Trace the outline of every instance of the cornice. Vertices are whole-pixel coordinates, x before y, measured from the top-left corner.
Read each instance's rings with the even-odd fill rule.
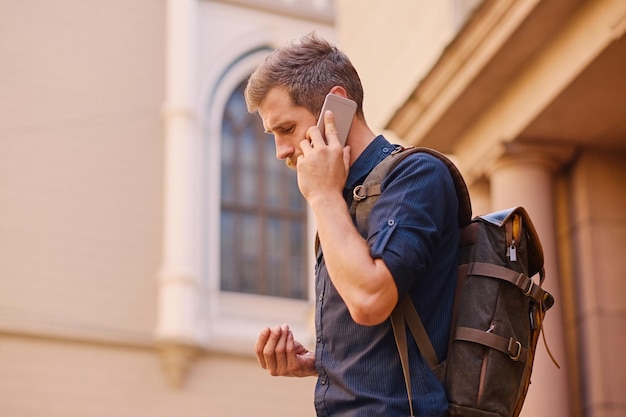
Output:
[[[571,14],[580,4],[579,0],[557,0],[546,2],[535,0],[485,0],[475,11],[466,24],[443,52],[440,58],[385,127],[393,131],[412,145],[429,146],[446,153],[453,152],[454,142],[483,109],[489,106],[532,58],[544,47],[547,40],[557,32],[565,17]]]

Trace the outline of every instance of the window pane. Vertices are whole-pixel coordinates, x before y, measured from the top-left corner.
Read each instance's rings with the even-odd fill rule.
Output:
[[[222,199],[231,200],[235,199],[235,189],[234,185],[235,175],[235,169],[236,165],[235,160],[235,137],[232,123],[223,123],[222,135],[223,139],[221,145],[221,193]]]
[[[274,140],[272,135],[267,135],[266,133],[264,144],[264,158],[266,176],[265,187],[265,201],[268,206],[275,207],[279,207],[284,205],[285,197],[284,198],[285,188],[283,187],[282,180],[285,175],[286,166],[277,160],[274,145]]]
[[[287,278],[291,288],[291,292],[295,298],[306,298],[308,288],[306,280],[302,280],[297,278],[306,268],[306,258],[301,255],[306,250],[306,228],[304,223],[298,222],[292,222],[290,229],[290,249],[287,268]]]
[[[240,139],[241,145],[239,155],[240,153],[241,162],[238,168],[241,173],[240,182],[240,186],[241,192],[239,196],[240,201],[254,205],[258,203],[258,183],[260,174],[259,170],[258,151],[259,145],[253,129],[248,128],[243,130]]]
[[[265,266],[267,279],[268,294],[274,294],[282,296],[288,296],[288,292],[286,288],[281,288],[282,275],[283,273],[281,266],[283,265],[284,249],[285,241],[281,237],[281,230],[282,222],[278,219],[274,218],[268,220],[267,224],[266,245],[267,250],[266,255],[267,261]]]
[[[259,258],[261,254],[259,248],[259,239],[258,232],[259,228],[257,216],[252,215],[241,216],[241,234],[240,255],[241,268],[239,280],[240,280],[240,292],[253,293],[258,292],[257,281],[259,277],[258,270]]]
[[[232,213],[226,211],[222,211],[221,218],[221,254],[220,258],[221,276],[221,288],[224,290],[235,290],[238,286],[236,263],[237,261],[235,245],[235,234],[234,225],[235,227],[234,217]]]
[[[286,190],[288,197],[288,204],[291,209],[301,211],[305,211],[306,208],[305,201],[300,192],[297,183],[297,176],[296,172],[292,170],[288,170],[285,180],[285,184],[284,189]]]

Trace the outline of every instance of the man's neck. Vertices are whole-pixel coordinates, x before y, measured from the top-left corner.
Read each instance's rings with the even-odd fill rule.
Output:
[[[347,142],[351,149],[350,156],[350,164],[351,166],[367,147],[377,136],[368,126],[366,123],[357,119],[354,122],[350,130],[350,135]]]

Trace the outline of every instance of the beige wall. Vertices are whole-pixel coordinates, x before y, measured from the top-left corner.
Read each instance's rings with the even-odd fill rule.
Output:
[[[154,272],[159,262],[160,250],[163,151],[160,112],[163,94],[163,3],[151,1],[133,2],[118,1],[94,4],[87,9],[83,1],[3,2],[0,18],[0,92],[0,144],[0,324],[9,328],[25,327],[35,331],[117,339],[131,338],[144,343],[149,341],[155,318],[155,291]]]

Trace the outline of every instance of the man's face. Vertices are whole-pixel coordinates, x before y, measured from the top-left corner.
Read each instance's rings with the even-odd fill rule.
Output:
[[[307,129],[316,124],[317,118],[310,111],[303,107],[294,105],[289,94],[285,88],[279,87],[272,88],[259,106],[258,111],[263,123],[264,128],[267,133],[274,135],[276,150],[276,157],[280,160],[285,160],[288,167],[295,169],[297,161],[297,157],[302,154],[300,147],[300,142],[306,138]]]

